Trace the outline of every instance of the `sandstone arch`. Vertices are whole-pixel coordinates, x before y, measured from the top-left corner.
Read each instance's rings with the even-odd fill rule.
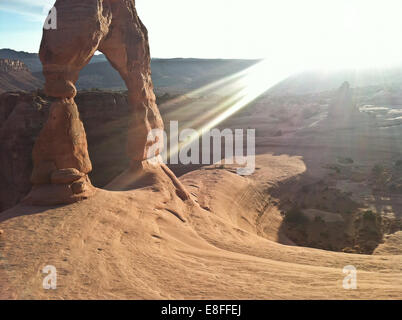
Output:
[[[45,86],[46,94],[56,98],[51,107],[49,118],[42,130],[34,146],[33,155],[34,166],[31,181],[34,185],[25,202],[33,204],[50,204],[69,203],[90,197],[95,191],[87,175],[93,169],[88,153],[86,136],[74,98],[76,94],[75,84],[80,71],[90,60],[97,50],[103,52],[113,67],[117,69],[127,85],[132,113],[131,125],[128,134],[127,152],[132,162],[131,168],[138,174],[148,171],[154,174],[164,172],[177,184],[177,178],[161,163],[162,169],[153,167],[147,162],[148,149],[157,141],[147,142],[148,133],[153,129],[163,129],[163,122],[157,107],[151,78],[149,45],[147,31],[137,14],[134,0],[57,0],[55,6],[57,13],[57,29],[44,30],[39,53],[46,81]]]

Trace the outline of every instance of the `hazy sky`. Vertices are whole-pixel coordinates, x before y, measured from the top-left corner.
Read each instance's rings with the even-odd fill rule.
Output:
[[[149,31],[152,57],[246,58],[266,58],[279,63],[286,63],[291,60],[308,65],[333,67],[366,66],[402,62],[402,20],[400,16],[402,9],[402,0],[160,0],[136,0],[138,13]],[[38,51],[43,22],[47,11],[53,4],[54,0],[0,0],[0,48],[8,47],[13,49],[34,52]]]

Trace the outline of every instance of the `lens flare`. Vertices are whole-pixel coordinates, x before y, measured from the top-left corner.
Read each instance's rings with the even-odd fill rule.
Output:
[[[166,105],[170,106],[181,102],[190,97],[197,97],[201,94],[218,95],[226,97],[218,105],[212,104],[208,107],[208,111],[186,125],[196,130],[197,134],[193,135],[184,142],[182,142],[177,146],[170,146],[169,158],[178,153],[180,149],[189,145],[199,138],[205,133],[217,126],[234,114],[248,105],[275,85],[290,76],[294,70],[294,66],[285,67],[282,65],[276,65],[272,61],[263,60],[244,70],[203,87],[183,96],[169,101]],[[179,114],[189,109],[194,108],[197,102],[190,102],[184,106],[173,111],[169,115],[171,118],[175,113]]]

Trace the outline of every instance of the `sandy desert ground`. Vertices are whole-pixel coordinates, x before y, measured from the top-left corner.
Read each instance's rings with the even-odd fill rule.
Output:
[[[331,115],[329,100],[313,106],[318,111],[307,117],[302,114],[303,108],[285,106],[269,96],[263,96],[248,107],[220,124],[219,128],[256,128],[256,171],[250,176],[239,176],[234,165],[216,163],[209,166],[172,167],[191,195],[191,199],[183,200],[177,193],[171,180],[162,178],[143,188],[130,188],[135,176],[128,170],[98,191],[93,198],[75,204],[53,207],[32,207],[20,204],[0,214],[0,298],[19,299],[402,299],[402,234],[400,227],[391,224],[401,218],[401,193],[392,193],[378,180],[388,169],[373,178],[373,169],[378,162],[390,169],[402,154],[398,138],[402,134],[398,118],[391,127],[385,116],[374,117],[361,111],[346,117]],[[160,105],[166,125],[171,120],[180,120],[180,126],[197,128],[201,124],[193,121],[201,113],[204,123],[215,117],[212,105],[218,105],[223,96],[204,95],[195,97],[190,95]],[[357,290],[343,289],[343,268],[349,264],[357,268]],[[57,268],[57,290],[44,290],[42,284],[46,275],[41,271],[47,264]],[[300,225],[289,223],[288,215],[296,206],[305,218]],[[378,220],[365,221],[364,213],[373,210]],[[119,135],[105,139],[105,145],[110,146]],[[311,105],[299,96],[301,105]],[[102,176],[96,166],[94,172]],[[373,233],[364,233],[367,228]]]
[[[396,63],[395,26],[389,7],[361,5],[351,7],[337,4],[328,10],[317,5],[302,5],[289,16],[289,8],[232,4],[221,8],[202,3],[203,9],[170,3],[154,21],[163,28],[150,29],[155,56],[223,57],[219,59],[172,58],[166,59],[151,58],[147,29],[138,16],[135,0],[57,1],[51,9],[27,15],[27,9],[3,8],[9,20],[7,34],[19,48],[31,46],[42,32],[39,54],[0,49],[0,253],[0,299],[268,299],[379,299],[402,300],[402,68],[378,65]],[[154,130],[172,135],[171,121],[178,122],[178,130],[195,129],[186,139],[198,143],[203,133],[215,129],[255,131],[254,167],[250,175],[239,175],[237,164],[229,163],[234,154],[218,156],[207,164],[161,163],[162,139]],[[221,137],[219,146],[202,145],[194,159],[234,144]],[[29,22],[49,12],[43,26]],[[252,60],[224,59],[239,56]],[[194,29],[199,17],[202,29]],[[194,150],[182,152],[188,159]],[[28,92],[8,92],[12,90],[35,90]],[[373,38],[382,46],[373,47]],[[35,11],[40,6],[26,6]]]
[[[300,157],[263,155],[257,158],[258,173],[248,178],[237,175],[230,168],[222,169],[209,167],[183,175],[181,180],[191,193],[191,200],[183,201],[176,195],[172,185],[160,189],[157,185],[141,189],[124,191],[98,190],[97,195],[89,200],[66,206],[51,208],[31,207],[20,205],[1,214],[1,227],[4,231],[1,237],[1,298],[38,299],[124,299],[377,299],[400,299],[402,295],[402,256],[389,254],[385,249],[378,255],[362,255],[341,253],[277,243],[289,241],[280,231],[282,217],[265,192],[267,185],[274,190],[282,183],[296,178],[305,172],[306,166]],[[45,265],[54,265],[58,271],[57,290],[44,290],[42,286],[44,275],[40,272]],[[358,290],[344,290],[341,284],[345,276],[342,271],[345,265],[353,265],[357,268]],[[130,174],[125,172],[125,179],[130,179]],[[112,182],[114,189],[120,187]]]

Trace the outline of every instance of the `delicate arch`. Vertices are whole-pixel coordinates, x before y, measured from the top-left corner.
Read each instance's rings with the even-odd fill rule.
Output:
[[[67,203],[90,197],[95,191],[86,175],[93,169],[88,153],[86,136],[74,99],[77,91],[75,85],[80,71],[90,60],[97,50],[103,52],[114,68],[118,70],[127,85],[132,113],[131,123],[128,132],[127,153],[131,160],[131,166],[141,171],[150,166],[140,163],[147,159],[148,149],[155,143],[161,141],[147,141],[148,133],[153,129],[163,129],[163,122],[157,107],[151,78],[149,45],[147,31],[136,13],[134,0],[57,0],[55,4],[57,15],[57,24],[56,29],[43,30],[43,35],[39,53],[45,79],[45,93],[58,99],[52,103],[49,117],[34,146],[33,155],[34,167],[31,180],[34,186],[26,201],[36,204],[46,204]],[[169,170],[164,166],[164,171]]]

